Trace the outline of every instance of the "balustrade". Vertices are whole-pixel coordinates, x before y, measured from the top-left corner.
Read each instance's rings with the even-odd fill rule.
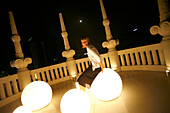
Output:
[[[0,79],[0,99],[2,100],[15,94],[19,92],[20,88],[19,90],[18,79],[18,78],[17,74],[14,75],[5,77]]]
[[[68,70],[65,62],[63,63],[62,63],[46,67],[37,69],[31,71],[31,75],[32,81],[36,81],[36,80],[48,82],[50,83],[57,80],[61,78],[67,77],[68,75]]]
[[[119,59],[120,57],[120,63],[122,67],[121,69],[127,68],[125,69],[128,70],[128,69],[132,70],[129,68],[133,67],[133,69],[139,70],[137,69],[144,70],[154,70],[151,68],[156,66],[156,65],[161,67],[162,68],[158,71],[163,70],[161,71],[165,70],[165,62],[163,54],[163,50],[161,49],[161,45],[159,44],[152,44],[154,45],[150,45],[139,47],[123,50],[118,51]],[[143,68],[140,69],[139,66],[142,66]],[[149,65],[151,66],[151,67],[146,66]],[[145,65],[146,67],[144,67]],[[155,71],[157,71],[156,69]],[[137,67],[134,67],[135,66]]]
[[[161,48],[160,44],[155,44],[151,45],[145,46],[140,47],[123,50],[118,51],[118,53],[120,61],[121,66],[121,70],[148,70],[161,71],[165,71],[166,67],[162,49]],[[66,62],[62,63],[45,67],[37,69],[31,70],[31,76],[30,76],[32,81],[38,81],[36,80],[43,81],[44,81],[50,84],[51,85],[70,79],[69,77],[69,73]],[[8,97],[10,97],[21,92],[20,91],[18,80],[18,75],[16,74],[6,77],[2,78],[0,78],[0,103],[2,103],[2,100],[8,99]],[[87,68],[88,68],[91,63],[89,59],[87,57],[85,58],[78,59],[76,60],[76,64],[78,75],[79,75]],[[101,54],[101,59],[105,68],[111,68],[110,60],[108,55],[106,52],[105,54]],[[153,69],[151,68],[154,67]]]

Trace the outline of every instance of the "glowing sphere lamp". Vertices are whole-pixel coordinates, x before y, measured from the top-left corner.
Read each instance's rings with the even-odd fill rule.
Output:
[[[101,71],[94,80],[92,84],[90,89],[93,95],[98,99],[104,101],[108,101],[112,100],[116,98],[121,94],[122,88],[122,81],[120,77],[117,72],[113,71],[112,69],[104,68],[103,70],[103,74]]]
[[[48,105],[50,102],[52,98],[52,90],[49,84],[45,82],[41,81],[35,81],[31,83],[26,86],[23,91],[21,95],[21,101],[24,107],[25,106],[29,108],[33,111],[40,109]]]
[[[63,95],[63,96],[60,103],[60,108],[62,113],[89,113],[90,111],[91,104],[88,94],[83,91],[79,89],[72,89],[68,91]]]
[[[13,112],[14,113],[32,113],[31,109],[28,108],[24,106],[20,106],[16,108]]]

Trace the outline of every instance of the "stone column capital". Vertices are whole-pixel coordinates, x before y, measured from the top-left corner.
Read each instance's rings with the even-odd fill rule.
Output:
[[[72,59],[75,54],[75,51],[71,49],[71,50],[64,51],[62,52],[62,56],[67,58],[67,60]]]
[[[19,70],[23,70],[27,69],[28,64],[31,64],[32,63],[32,59],[28,57],[27,58],[23,59],[25,58],[21,59],[17,59],[10,62],[11,67],[15,67]]]
[[[117,39],[118,40],[110,39],[112,40],[104,41],[102,44],[102,45],[104,48],[108,48],[110,50],[111,49],[115,49],[115,47],[119,44],[119,40]]]
[[[161,26],[156,26],[156,25],[151,27],[150,29],[150,33],[153,35],[160,34],[160,35],[165,37],[166,36],[170,36],[170,22],[168,21],[163,21],[165,22],[161,22],[160,25]]]

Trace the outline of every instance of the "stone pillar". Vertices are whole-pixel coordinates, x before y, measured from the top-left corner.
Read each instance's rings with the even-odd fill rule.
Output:
[[[20,88],[21,92],[25,87],[25,86],[31,82],[30,73],[30,72],[27,68],[28,64],[31,64],[32,63],[32,59],[30,58],[24,58],[24,54],[23,54],[20,42],[21,39],[19,35],[18,34],[14,19],[12,12],[10,10],[9,15],[10,22],[12,34],[12,38],[11,38],[14,43],[16,55],[16,60],[14,60],[10,62],[12,68],[13,67],[14,67],[18,69],[17,71],[19,83]]]
[[[104,1],[100,0],[101,12],[102,12],[103,20],[103,24],[105,28],[106,36],[106,40],[108,41],[104,41],[102,44],[102,45],[104,48],[108,48],[108,55],[110,59],[111,67],[113,69],[117,71],[120,71],[120,62],[118,57],[118,53],[116,49],[116,47],[119,43],[119,41],[114,39],[113,39],[110,28],[109,26],[110,22],[107,18],[106,12],[104,7],[103,2]]]
[[[72,57],[75,55],[75,51],[71,49],[70,48],[69,42],[68,39],[68,33],[66,31],[62,15],[62,13],[59,13],[60,22],[62,31],[61,35],[62,35],[64,42],[65,47],[65,51],[62,52],[62,56],[67,58],[66,63],[68,68],[69,74],[72,80],[73,79],[77,77],[77,71],[76,62],[74,58]]]
[[[170,49],[169,51],[170,45],[170,6],[169,6],[170,4],[168,0],[158,0],[159,11],[160,17],[160,22],[159,26],[156,25],[151,27],[150,30],[150,31],[152,35],[161,34],[159,35],[163,36],[161,43],[162,47],[165,60],[167,70],[170,70]]]
[[[169,0],[158,0],[158,4],[160,17],[160,23],[169,19],[170,19],[170,5]]]

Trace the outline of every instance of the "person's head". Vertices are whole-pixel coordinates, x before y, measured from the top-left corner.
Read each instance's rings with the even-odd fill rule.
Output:
[[[90,45],[90,41],[89,37],[82,37],[81,39],[82,47],[84,48],[88,47],[89,43]]]

